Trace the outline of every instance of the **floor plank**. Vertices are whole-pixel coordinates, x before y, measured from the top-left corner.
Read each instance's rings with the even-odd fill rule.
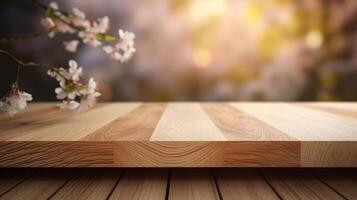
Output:
[[[25,180],[25,179],[29,177],[35,173],[34,170],[22,169],[24,170],[10,169],[0,169],[0,196],[10,190],[18,184]]]
[[[52,195],[63,185],[71,178],[76,174],[76,171],[67,169],[68,170],[58,170],[52,169],[54,170],[41,170],[40,172],[21,183],[11,190],[0,197],[1,200],[8,199],[10,200],[15,199],[37,200],[48,199]]]
[[[357,199],[357,170],[355,169],[346,169],[324,170],[318,169],[320,170],[313,170],[312,174],[314,174],[320,179],[331,187],[343,196],[348,199]]]
[[[262,170],[263,174],[274,189],[283,199],[296,199],[317,200],[321,199],[328,200],[334,200],[345,199],[335,192],[325,184],[319,180],[314,177],[310,174],[303,170],[284,170],[274,169],[272,170]]]
[[[77,176],[72,179],[55,194],[51,199],[58,200],[64,199],[69,200],[73,199],[74,200],[103,200],[107,199],[118,180],[121,174],[121,170],[109,169],[88,169],[86,170],[82,170]]]
[[[125,171],[122,178],[120,180],[109,199],[112,200],[122,199],[125,200],[129,199],[134,200],[144,199],[147,200],[156,200],[165,199],[168,177],[168,170],[162,169],[130,169]]]
[[[258,174],[256,170],[252,169],[215,169],[214,172],[217,182],[220,191],[223,199],[229,199],[233,200],[235,199],[239,200],[243,199],[266,200],[277,200],[279,199],[272,189],[269,185],[260,174]]]
[[[181,199],[190,200],[202,199],[207,200],[218,200],[219,196],[214,179],[212,172],[208,169],[174,169],[171,174],[169,197],[170,200],[183,200]]]
[[[282,199],[327,199],[357,199],[357,173],[356,169],[262,169],[210,169],[206,168],[188,169],[172,169],[170,173],[168,169],[124,169],[123,173],[118,169],[99,168],[101,169],[84,169],[79,172],[75,169],[43,169],[29,170],[29,176],[23,180],[12,175],[25,175],[28,169],[3,169],[0,174],[4,173],[9,176],[0,176],[0,187],[7,188],[4,194],[0,195],[0,199],[54,199],[126,199],[154,199],[200,199],[204,200],[217,199],[265,199],[269,200]],[[11,186],[2,185],[7,182]]]

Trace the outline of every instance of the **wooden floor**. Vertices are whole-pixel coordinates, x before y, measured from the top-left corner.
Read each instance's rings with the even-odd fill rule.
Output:
[[[56,109],[54,104],[48,103],[31,104],[28,109],[12,118],[6,115],[0,115],[0,167],[357,167],[357,103],[216,103],[199,103],[188,102],[184,103],[114,103],[102,104],[85,112],[75,113]]]
[[[275,199],[321,199],[325,200],[348,199],[357,199],[357,169],[255,169],[251,168],[221,169],[152,169],[110,169],[1,169],[0,176],[0,199],[34,200],[49,199],[91,199],[95,200],[114,199],[122,199],[127,200],[132,199],[157,200],[164,199],[201,200],[220,199],[248,199],[257,200],[262,199],[266,200]]]

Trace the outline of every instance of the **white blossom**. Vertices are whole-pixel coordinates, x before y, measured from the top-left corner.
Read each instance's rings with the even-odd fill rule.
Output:
[[[48,30],[51,30],[48,37],[54,37],[55,33],[59,32],[62,33],[76,33],[82,42],[92,47],[98,47],[103,45],[103,43],[108,43],[116,39],[116,37],[107,34],[110,25],[110,21],[108,16],[101,17],[96,20],[90,20],[86,19],[86,14],[82,11],[76,7],[72,8],[72,13],[65,13],[58,10],[58,6],[55,2],[51,2],[49,6],[49,11],[45,18],[42,21],[43,26]],[[132,32],[124,31],[120,29],[118,32],[118,39],[116,44],[111,44],[102,48],[111,58],[119,61],[124,62],[130,59],[136,50],[134,47],[134,40],[135,36]],[[72,52],[76,52],[79,42],[78,40],[73,40],[64,42],[64,46],[67,51]]]
[[[92,27],[89,28],[88,31],[96,33],[106,33],[108,31],[109,27],[109,19],[106,15],[105,17],[101,18],[100,17],[97,21],[93,22]]]
[[[94,106],[97,100],[95,99],[101,95],[102,94],[96,91],[97,85],[93,78],[90,78],[88,82],[87,87],[86,89],[82,90],[82,94],[83,94],[86,96],[81,100],[80,105],[80,110],[84,110]]]
[[[22,91],[21,91],[17,88],[13,88],[9,93],[9,95],[3,100],[5,101],[1,101],[0,108],[1,111],[7,112],[10,116],[14,116],[19,110],[22,110],[26,108],[27,106],[27,102],[33,100],[32,95],[26,92]]]
[[[56,20],[56,30],[62,33],[73,33],[75,32],[74,29],[64,22],[60,20]]]
[[[97,39],[95,34],[89,32],[88,34],[88,32],[84,32],[82,37],[83,39],[83,43],[85,43],[93,47],[97,47],[101,45],[102,43],[98,40]]]
[[[7,98],[6,102],[7,101],[8,101],[10,105],[16,109],[21,110],[25,109],[27,105],[27,101],[32,101],[33,99],[31,94],[21,91],[18,90],[14,92]]]
[[[58,107],[61,109],[75,110],[79,108],[80,105],[81,104],[76,101],[72,100],[70,101],[62,101],[62,103],[58,104]]]
[[[76,7],[75,6],[72,10],[75,16],[79,17],[80,18],[85,19],[86,17],[85,13],[78,8]]]
[[[114,48],[111,46],[104,46],[103,49],[105,53],[110,54],[114,51]]]
[[[59,7],[57,3],[55,2],[51,2],[49,5],[49,7],[53,9],[58,10]]]
[[[41,20],[42,25],[47,29],[45,30],[50,30],[56,26],[54,22],[51,18],[47,17]],[[49,32],[48,35],[51,38],[53,38],[55,34],[55,30],[54,32],[53,30]]]
[[[78,44],[79,46],[79,41],[77,40],[73,40],[69,41],[64,41],[63,43],[65,47],[66,50],[70,52],[76,52],[77,50]]]
[[[119,42],[115,45],[114,49],[112,46],[104,46],[103,49],[105,53],[109,54],[112,59],[119,60],[120,62],[124,62],[131,58],[133,54],[136,50],[134,47],[134,40],[135,36],[133,33],[126,31],[124,31],[120,29],[118,32],[119,36]]]
[[[51,18],[47,17],[43,19],[42,18],[41,22],[43,26],[47,29],[51,29],[51,28],[55,27],[55,23],[54,22]]]
[[[12,117],[18,112],[16,108],[12,107],[12,106],[5,102],[1,102],[0,100],[0,109],[2,112],[6,112]]]
[[[77,81],[78,81],[80,76],[82,75],[83,71],[81,67],[78,67],[78,63],[74,60],[70,60],[69,63],[69,75],[70,75],[72,80]]]
[[[86,20],[86,16],[84,12],[75,7],[75,8],[72,9],[74,14],[75,15],[71,16],[71,19],[70,17],[72,23],[77,26],[81,27],[87,30],[88,30],[89,27],[90,29],[91,24],[89,20]]]
[[[55,68],[48,71],[48,75],[54,78],[60,82],[60,86],[55,89],[56,96],[58,100],[63,100],[61,104],[57,105],[62,109],[77,110],[83,110],[93,106],[96,102],[96,98],[101,95],[97,90],[97,85],[93,78],[90,78],[87,84],[80,83],[80,79],[83,73],[82,69],[75,60],[69,60],[69,69],[59,68]]]
[[[119,34],[119,36],[121,40],[120,44],[124,46],[133,46],[134,44],[135,34],[131,32],[125,31],[124,32],[121,28],[118,32]]]

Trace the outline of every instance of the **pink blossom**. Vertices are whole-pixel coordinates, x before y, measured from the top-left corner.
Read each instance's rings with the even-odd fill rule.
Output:
[[[74,40],[70,41],[64,41],[63,43],[65,47],[66,50],[70,52],[76,52],[77,50],[78,44],[79,46],[79,41],[77,40]]]

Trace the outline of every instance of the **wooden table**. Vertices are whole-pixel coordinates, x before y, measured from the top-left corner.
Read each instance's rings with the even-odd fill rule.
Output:
[[[357,103],[238,103],[234,102],[220,103],[202,103],[189,102],[185,103],[115,103],[101,104],[94,108],[85,112],[77,113],[57,109],[53,103],[34,103],[30,105],[28,110],[12,118],[4,114],[0,115],[0,167],[357,167]]]

